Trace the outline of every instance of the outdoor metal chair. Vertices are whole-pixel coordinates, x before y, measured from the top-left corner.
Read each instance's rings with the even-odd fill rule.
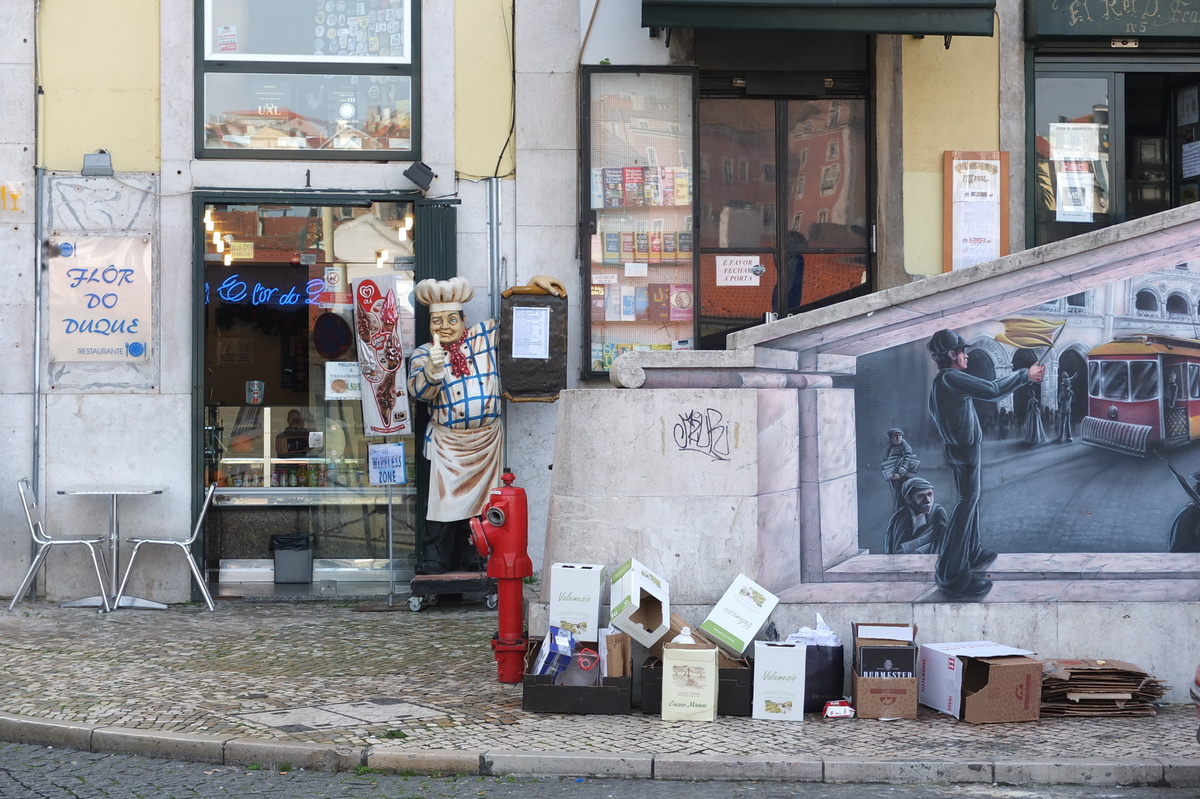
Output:
[[[53,538],[46,533],[29,479],[22,478],[17,483],[24,507],[32,538],[38,547],[30,566],[20,586],[9,605],[9,611],[13,610],[29,588],[37,572],[43,564],[49,551],[55,546],[82,545],[87,547],[91,555],[100,587],[100,597],[103,608],[106,613],[110,608],[108,597],[111,588],[106,584],[104,576],[107,570],[107,564],[104,554],[104,548],[108,543],[108,535],[101,535],[89,538]]]
[[[125,573],[113,603],[113,608],[119,608],[128,580],[141,547],[147,544],[167,545],[177,547],[182,551],[210,611],[215,611],[215,606],[204,576],[192,554],[191,549],[200,532],[217,487],[215,481],[208,488],[190,536],[186,539],[168,538],[129,538],[126,542],[133,545]]]

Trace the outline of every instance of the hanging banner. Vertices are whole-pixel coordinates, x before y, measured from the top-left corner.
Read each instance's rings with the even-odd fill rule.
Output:
[[[394,276],[358,279],[354,282],[356,346],[362,378],[361,397],[365,437],[411,433],[411,422],[406,384],[407,368],[402,346],[400,316],[397,302]]]
[[[51,361],[144,361],[149,358],[152,335],[152,282],[151,269],[152,243],[150,237],[81,237],[51,239],[54,254],[49,260],[49,351]]]

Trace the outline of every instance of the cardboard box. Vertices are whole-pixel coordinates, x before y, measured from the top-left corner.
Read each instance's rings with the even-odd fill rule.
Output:
[[[916,718],[919,698],[917,674],[912,670],[918,656],[914,641],[917,629],[915,625],[888,623],[854,623],[851,684],[853,704],[858,717],[871,719]]]
[[[604,715],[624,715],[630,713],[632,705],[632,677],[601,677],[601,685],[589,686],[554,685],[555,676],[549,675],[537,675],[532,673],[542,642],[531,642],[526,656],[523,682],[522,709],[529,712],[552,713],[570,713]]]
[[[652,656],[660,660],[662,659],[662,648],[664,644],[674,640],[682,631],[684,627],[689,628],[691,637],[698,643],[707,644],[717,648],[717,643],[706,635],[699,629],[677,614],[671,612],[669,630],[658,642],[647,648]],[[718,648],[718,669],[749,669],[749,663],[745,658],[732,656]],[[749,715],[748,705],[745,715]]]
[[[986,641],[924,644],[920,648],[920,703],[971,723],[982,723],[1037,720],[1039,716],[1042,673],[1041,661],[1028,657],[1032,652]]]
[[[754,688],[752,704],[752,716],[757,719],[803,721],[805,697],[806,655],[807,648],[806,644],[760,641],[754,641]]]
[[[590,564],[554,563],[551,568],[550,583],[549,624],[570,631],[577,641],[596,642],[598,638],[600,609],[604,584],[604,565]]]
[[[663,685],[661,715],[662,720],[715,721],[717,713],[718,685],[717,649],[704,644],[667,643],[663,649]]]
[[[721,653],[718,657],[718,682],[717,715],[749,717],[752,711],[753,681],[753,671],[747,660],[731,661],[732,666],[721,666],[721,659],[729,657]],[[660,658],[652,656],[647,658],[640,671],[641,707],[643,715],[661,715],[663,670]]]
[[[646,647],[652,646],[668,632],[670,619],[669,583],[651,571],[635,559],[630,559],[615,571],[611,579],[611,625],[630,635],[636,641]]]
[[[765,625],[778,602],[778,598],[740,572],[699,628],[722,647],[736,655],[742,655]]]

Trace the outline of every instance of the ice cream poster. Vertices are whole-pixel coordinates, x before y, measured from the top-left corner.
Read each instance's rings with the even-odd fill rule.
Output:
[[[406,364],[401,338],[400,314],[397,302],[394,277],[357,279],[354,283],[356,342],[359,364],[362,374],[361,397],[365,437],[411,433],[411,419],[406,387]]]

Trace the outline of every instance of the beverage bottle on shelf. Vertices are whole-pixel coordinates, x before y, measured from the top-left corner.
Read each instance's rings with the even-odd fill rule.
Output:
[[[317,487],[318,483],[318,471],[319,467],[316,465],[308,466],[307,483],[308,487]]]
[[[297,485],[300,487],[306,487],[308,484],[308,466],[303,464],[298,467],[297,476]]]
[[[297,476],[296,471],[292,468],[288,469],[287,485],[290,487],[295,487],[297,484]]]

